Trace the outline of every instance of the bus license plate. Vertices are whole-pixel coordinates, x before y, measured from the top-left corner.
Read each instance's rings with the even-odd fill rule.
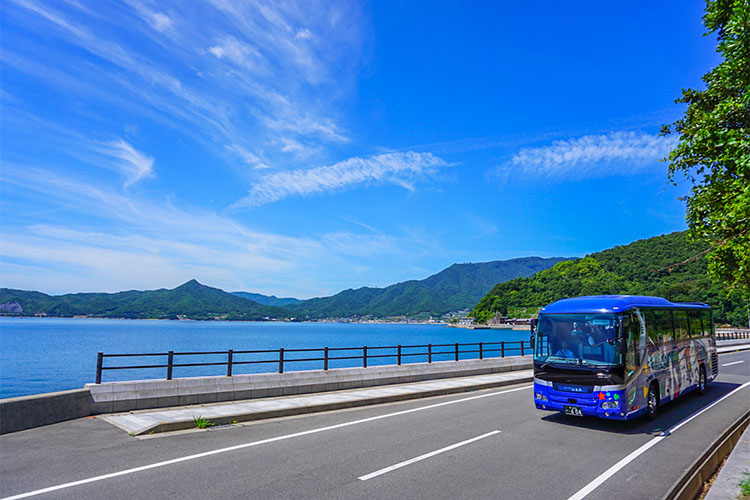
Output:
[[[583,415],[582,409],[580,407],[570,406],[564,406],[564,413],[567,415],[579,416],[582,417]]]

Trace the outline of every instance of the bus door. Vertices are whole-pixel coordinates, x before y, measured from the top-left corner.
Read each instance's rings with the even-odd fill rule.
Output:
[[[631,409],[642,408],[645,404],[648,386],[646,384],[649,377],[642,368],[646,361],[647,331],[644,315],[638,309],[624,315],[622,325],[623,339],[626,343],[627,349],[625,357],[625,380],[628,385],[627,394],[628,404]]]

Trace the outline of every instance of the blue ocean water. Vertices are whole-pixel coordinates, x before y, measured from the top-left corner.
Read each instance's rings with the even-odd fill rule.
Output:
[[[434,325],[260,322],[214,322],[29,318],[6,318],[0,318],[0,398],[80,388],[95,381],[97,352],[112,353],[141,353],[244,350],[313,349],[368,346],[368,355],[394,355],[396,350],[372,349],[381,346],[467,343],[529,340],[529,332],[501,330],[468,330]],[[105,370],[102,381],[165,378],[165,368],[134,370]],[[172,376],[179,377],[226,374],[226,366],[176,367]],[[145,358],[105,358],[104,366],[156,364],[166,364],[166,356]],[[233,374],[278,371],[278,362],[264,364],[236,365]],[[175,356],[175,363],[226,362],[226,353],[210,356]],[[285,363],[285,371],[321,369],[322,361]],[[236,354],[233,361],[276,359],[277,355],[269,354],[260,355]],[[322,357],[322,352],[285,352],[285,359]],[[331,361],[328,367],[362,366],[360,360]],[[367,365],[396,364],[395,357],[370,359]],[[355,351],[332,351],[329,356],[362,356],[362,349]],[[404,362],[427,361],[425,356],[405,357]],[[433,356],[434,361],[453,359],[453,354]],[[462,354],[460,359],[477,357],[477,354]],[[405,354],[416,351],[405,348],[401,351]],[[445,347],[434,350],[453,350]]]

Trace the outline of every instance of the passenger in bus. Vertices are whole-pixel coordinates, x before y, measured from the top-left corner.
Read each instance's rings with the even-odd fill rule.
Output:
[[[574,358],[575,356],[574,352],[569,348],[569,344],[568,340],[563,340],[562,343],[561,350],[560,348],[555,355],[561,357],[566,358]]]

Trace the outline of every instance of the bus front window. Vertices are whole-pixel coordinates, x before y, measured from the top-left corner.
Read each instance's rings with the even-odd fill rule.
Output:
[[[544,362],[567,364],[575,364],[601,366],[620,365],[622,361],[616,342],[617,316],[613,314],[543,314],[539,316],[535,342],[534,359]]]

